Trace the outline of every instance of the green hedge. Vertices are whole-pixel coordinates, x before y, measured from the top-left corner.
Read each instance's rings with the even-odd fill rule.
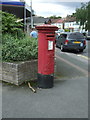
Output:
[[[26,35],[25,37],[21,38],[14,37],[10,34],[3,34],[2,37],[2,60],[5,61],[24,61],[34,59],[38,58],[37,57],[37,52],[38,54],[37,49],[37,39],[31,38],[30,37]]]

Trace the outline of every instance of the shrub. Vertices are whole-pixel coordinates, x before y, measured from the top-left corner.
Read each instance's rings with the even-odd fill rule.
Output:
[[[37,39],[31,38],[28,36],[26,35],[25,37],[25,34],[22,29],[23,25],[21,22],[17,22],[17,19],[15,15],[8,13],[0,11],[0,16],[2,16],[2,60],[5,61],[23,61],[27,60],[36,59],[37,57]],[[0,20],[1,22],[1,18]]]
[[[23,61],[27,60],[36,59],[37,57],[37,39],[33,38],[28,37],[30,36],[26,36],[24,37],[19,39],[15,37],[14,37],[10,34],[3,34],[2,37],[2,60],[5,61]]]
[[[22,31],[23,25],[23,23],[21,22],[17,22],[17,18],[18,19],[15,15],[5,12],[0,11],[0,16],[2,16],[2,33],[5,33],[3,34],[8,33],[13,34],[13,36],[21,37],[24,36],[23,29]]]
[[[70,32],[70,30],[68,29],[64,29],[65,32]]]

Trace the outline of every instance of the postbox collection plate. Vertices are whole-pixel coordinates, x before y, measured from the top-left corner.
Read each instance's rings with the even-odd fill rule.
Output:
[[[48,41],[48,50],[53,50],[53,41]]]

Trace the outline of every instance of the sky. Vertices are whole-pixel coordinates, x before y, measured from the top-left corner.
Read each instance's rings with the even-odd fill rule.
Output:
[[[80,7],[82,2],[87,2],[90,0],[32,0],[32,9],[36,12],[35,13],[37,16],[48,17],[55,15],[57,16],[66,17],[68,15],[70,15],[75,12],[76,8],[79,8]],[[31,3],[31,1],[29,0],[25,0],[28,5],[30,5]],[[18,0],[11,0],[14,1],[20,1]]]

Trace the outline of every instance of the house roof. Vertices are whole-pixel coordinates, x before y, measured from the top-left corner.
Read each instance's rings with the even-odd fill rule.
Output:
[[[34,16],[33,20],[34,18],[34,23],[45,23],[45,21],[48,21],[48,18],[41,17],[35,16]]]
[[[52,23],[61,23],[68,22],[72,22],[76,21],[76,18],[75,17],[67,16],[66,18],[56,19],[52,19]]]
[[[44,25],[45,21],[48,21],[48,18],[41,17],[37,16],[33,16],[33,20],[34,24],[43,23]],[[28,16],[27,21],[30,22],[30,17],[29,18]]]
[[[63,19],[59,19],[58,21],[57,19],[57,23],[63,23],[65,21]]]
[[[76,18],[75,17],[67,16],[64,20],[64,22],[72,22],[76,21]]]
[[[65,21],[62,19],[52,19],[52,23],[63,23]]]

